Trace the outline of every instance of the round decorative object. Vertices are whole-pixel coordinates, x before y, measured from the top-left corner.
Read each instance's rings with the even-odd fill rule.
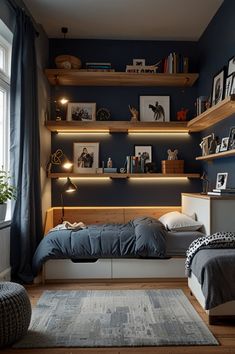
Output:
[[[22,337],[26,334],[30,323],[31,315],[31,306],[29,298],[26,291],[23,286],[15,283],[9,282],[0,282],[0,348],[6,346],[11,345]]]
[[[98,109],[98,110],[96,114],[96,119],[99,121],[105,121],[109,120],[111,115],[109,110],[105,108],[102,108]]]
[[[55,58],[55,61],[57,68],[64,69],[80,69],[82,65],[81,60],[77,57],[69,55],[60,55]]]

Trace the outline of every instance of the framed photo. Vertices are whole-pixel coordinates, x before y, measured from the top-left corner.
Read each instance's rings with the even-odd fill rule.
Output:
[[[74,167],[73,171],[76,173],[96,173],[96,170],[99,166],[99,143],[97,142],[76,142],[78,143],[74,143]]]
[[[232,83],[231,84],[230,95],[234,95],[235,93],[235,74],[233,74]]]
[[[170,97],[168,96],[140,96],[140,121],[161,122],[169,122],[170,120]]]
[[[133,59],[133,65],[136,66],[145,66],[145,59]]]
[[[229,58],[228,67],[228,76],[232,74],[233,73],[235,73],[235,56],[233,56],[230,60]]]
[[[231,127],[230,130],[229,138],[228,149],[230,150],[235,149],[235,127]]]
[[[216,189],[226,189],[228,174],[229,173],[219,173],[217,174],[216,185]]]
[[[220,146],[220,149],[221,153],[223,151],[227,151],[228,149],[229,137],[225,137],[223,138],[222,138]]]
[[[68,103],[67,114],[67,120],[70,121],[95,121],[96,115],[96,103],[83,103],[79,102],[77,103]]]
[[[220,151],[220,145],[219,143],[216,147],[215,153],[219,153]]]
[[[147,163],[151,163],[152,161],[152,146],[150,145],[135,145],[134,148],[134,156],[136,156],[144,158],[146,164]]]
[[[234,81],[234,74],[232,74],[226,78],[225,93],[225,97],[229,97],[232,93],[231,94],[232,86],[232,85]]]
[[[222,101],[223,97],[224,89],[224,69],[218,73],[218,74],[214,76],[213,80],[212,93],[212,106],[216,104],[221,101]]]

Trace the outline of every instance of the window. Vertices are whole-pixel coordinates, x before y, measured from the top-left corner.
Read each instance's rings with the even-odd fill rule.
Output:
[[[7,171],[10,169],[9,149],[10,121],[9,116],[10,94],[10,81],[11,59],[11,52],[12,34],[5,24],[0,20],[0,167]],[[10,203],[8,201],[7,214],[6,219],[9,220],[11,212]]]
[[[0,19],[0,169],[3,165],[4,170],[9,170],[9,116],[9,110],[10,88],[10,74],[11,54],[11,50],[12,34],[2,21]]]

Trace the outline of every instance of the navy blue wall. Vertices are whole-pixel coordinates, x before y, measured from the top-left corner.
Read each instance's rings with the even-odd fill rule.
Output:
[[[235,0],[225,0],[223,4],[205,31],[199,42],[200,74],[200,78],[198,84],[198,95],[209,95],[211,92],[213,76],[228,64],[228,60],[235,55],[235,24],[234,20],[235,12]],[[212,163],[204,163],[203,169],[208,172],[211,188],[215,188],[216,176],[217,172],[228,172],[228,186],[235,186],[234,178],[235,176],[235,170],[234,157],[230,157],[228,158],[214,160]],[[229,132],[231,126],[235,126],[235,115],[227,119],[205,131],[202,136],[205,136],[213,132],[221,138],[228,136]]]
[[[126,64],[132,64],[132,58],[146,58],[146,64],[153,64],[173,51],[180,53],[190,58],[190,72],[198,72],[197,56],[198,50],[197,43],[193,42],[128,41],[51,39],[50,44],[50,66],[55,67],[54,58],[60,54],[68,54],[79,56],[83,62],[92,61],[111,62],[116,71],[125,71]],[[182,182],[164,181],[157,181],[153,182],[145,181],[113,180],[109,182],[94,181],[90,182],[79,182],[79,189],[76,195],[71,195],[65,199],[65,204],[70,205],[181,205],[180,192],[196,192],[201,190],[201,180],[190,180]],[[52,152],[61,147],[71,160],[73,153],[73,142],[80,141],[100,141],[100,162],[111,156],[116,167],[122,167],[126,156],[133,154],[135,144],[153,145],[153,160],[157,165],[157,172],[161,172],[161,160],[167,159],[167,148],[178,149],[180,158],[185,160],[185,172],[200,172],[202,165],[194,160],[200,153],[199,144],[200,138],[197,133],[187,137],[160,136],[140,137],[131,137],[125,134],[113,134],[107,137],[95,137],[90,136],[82,137],[77,135],[67,136],[52,134]],[[196,87],[186,89],[167,87],[57,87],[51,87],[52,102],[58,97],[65,95],[73,102],[97,102],[97,108],[106,106],[111,112],[112,120],[128,120],[130,116],[128,104],[139,107],[139,95],[170,95],[171,120],[176,120],[176,113],[182,106],[190,109],[190,117],[195,116],[194,102],[197,94]],[[60,193],[63,181],[52,181],[52,206],[60,205]]]

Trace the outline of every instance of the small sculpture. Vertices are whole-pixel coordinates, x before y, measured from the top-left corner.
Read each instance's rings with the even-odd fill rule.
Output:
[[[168,160],[178,160],[178,158],[177,153],[178,155],[178,151],[176,148],[174,151],[170,151],[172,150],[170,149],[167,150],[168,156]]]
[[[215,138],[214,139],[214,135],[212,132],[212,134],[207,136],[203,138],[200,144],[199,144],[202,150],[202,156],[207,156],[209,154],[210,142],[214,140]]]
[[[102,108],[98,109],[98,110],[96,114],[96,119],[99,121],[106,121],[110,120],[111,115],[110,112],[107,108]]]
[[[131,122],[137,122],[138,120],[139,115],[139,111],[134,107],[131,107],[130,105],[128,106],[131,113],[132,114],[131,118]]]
[[[203,190],[202,190],[201,194],[203,194],[203,195],[208,193],[209,187],[209,179],[208,181],[206,172],[203,172],[202,176],[201,177]]]
[[[187,113],[189,112],[189,109],[181,108],[181,110],[177,112],[177,120],[180,121],[186,121],[187,117]]]

